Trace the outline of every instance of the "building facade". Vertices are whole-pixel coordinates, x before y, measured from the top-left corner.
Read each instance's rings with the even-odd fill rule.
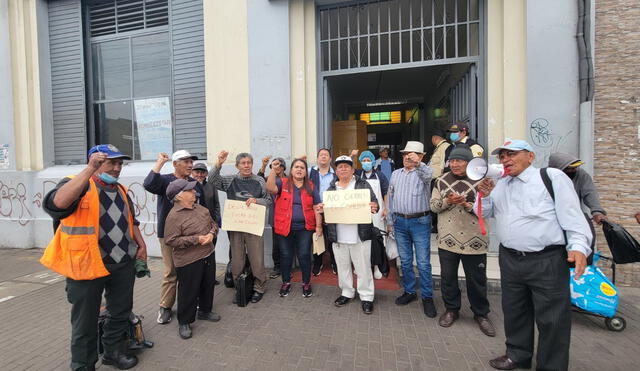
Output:
[[[158,152],[186,149],[212,162],[219,150],[250,152],[258,159],[266,155],[281,156],[288,160],[306,153],[312,163],[318,148],[332,146],[334,121],[359,119],[367,121],[367,146],[374,151],[385,145],[394,152],[408,140],[419,140],[428,145],[432,131],[454,120],[469,122],[473,136],[487,148],[494,148],[506,138],[527,138],[536,146],[538,166],[544,166],[549,154],[559,150],[576,154],[595,168],[598,184],[605,180],[597,173],[607,160],[594,155],[593,96],[581,94],[581,83],[590,77],[579,68],[593,54],[592,27],[583,32],[583,49],[576,38],[580,25],[593,24],[595,13],[590,1],[460,0],[391,0],[369,1],[307,0],[235,1],[209,0],[0,0],[0,73],[11,87],[0,92],[0,126],[2,157],[0,163],[0,246],[44,247],[52,235],[50,221],[41,208],[42,197],[63,176],[77,172],[86,161],[86,149],[99,142],[110,142],[133,157],[122,172],[122,182],[131,189],[151,255],[160,255],[155,235],[155,197],[143,191],[141,184]],[[226,257],[227,240],[219,242],[220,257]],[[223,171],[234,170],[231,161]]]

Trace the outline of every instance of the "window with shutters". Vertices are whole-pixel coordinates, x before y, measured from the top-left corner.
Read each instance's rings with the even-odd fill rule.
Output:
[[[156,158],[158,152],[173,152],[173,115],[171,49],[171,40],[169,30],[169,0],[92,0],[87,3],[87,25],[90,48],[88,68],[88,79],[90,131],[98,143],[111,143],[136,160],[151,160]]]

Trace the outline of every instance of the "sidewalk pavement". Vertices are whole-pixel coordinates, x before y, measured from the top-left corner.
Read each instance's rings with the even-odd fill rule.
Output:
[[[295,283],[291,295],[282,299],[277,294],[280,280],[270,280],[263,301],[241,308],[231,304],[233,290],[216,285],[214,310],[223,317],[219,323],[197,322],[193,325],[193,339],[183,340],[178,337],[176,320],[165,326],[155,322],[161,275],[160,259],[150,259],[151,278],[136,279],[134,313],[144,316],[143,324],[146,338],[156,343],[154,348],[143,350],[139,355],[140,363],[134,370],[437,370],[490,370],[488,360],[504,353],[504,336],[499,295],[490,295],[492,310],[490,317],[497,329],[497,337],[491,338],[484,336],[477,327],[467,304],[463,304],[461,319],[448,329],[439,327],[436,319],[426,318],[418,301],[401,308],[393,303],[398,291],[377,291],[373,315],[363,315],[358,300],[342,308],[333,307],[333,300],[340,294],[337,287],[315,285],[313,298],[302,298],[300,285]],[[63,280],[40,265],[38,261],[42,250],[0,249],[0,370],[69,370],[69,305],[66,300]],[[633,370],[640,364],[640,289],[622,288],[619,314],[627,320],[627,328],[622,332],[611,332],[605,328],[603,320],[573,313],[571,370]],[[439,314],[444,310],[440,296],[436,290],[436,300]],[[98,364],[98,370],[110,370],[115,368]],[[223,269],[220,265],[218,275],[222,275]]]

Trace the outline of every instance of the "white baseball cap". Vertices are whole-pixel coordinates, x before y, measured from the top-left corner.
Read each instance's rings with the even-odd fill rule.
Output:
[[[190,158],[193,160],[198,160],[198,157],[194,155],[191,155],[188,151],[184,150],[179,150],[175,152],[174,152],[172,156],[172,161],[177,161],[185,159]]]

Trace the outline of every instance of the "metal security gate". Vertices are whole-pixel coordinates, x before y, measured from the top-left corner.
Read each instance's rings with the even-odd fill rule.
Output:
[[[480,0],[383,0],[381,1],[362,1],[338,4],[319,8],[319,46],[321,75],[361,72],[391,68],[398,68],[422,66],[434,64],[474,62],[480,58],[481,26]]]
[[[475,66],[477,91],[482,91],[484,84],[483,72],[485,0],[359,0],[320,6],[317,10],[318,90],[318,123],[319,145],[324,146],[330,144],[331,110],[331,99],[327,85],[327,77],[348,74],[459,63],[470,63]],[[484,98],[482,93],[474,97],[477,101],[477,118],[484,117]],[[475,126],[477,138],[482,142],[486,142],[483,122],[476,122]]]

